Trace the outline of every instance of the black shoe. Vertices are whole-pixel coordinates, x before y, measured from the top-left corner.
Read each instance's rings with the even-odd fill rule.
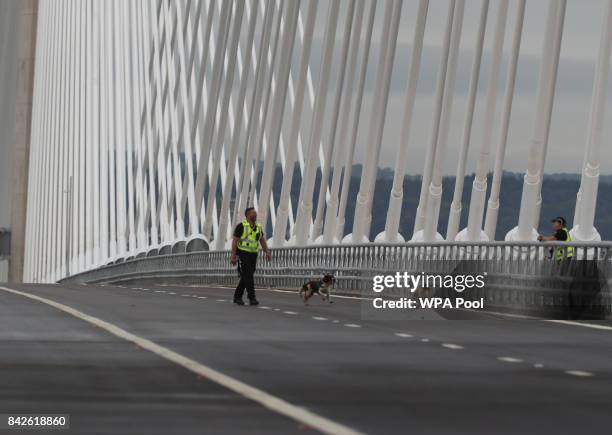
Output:
[[[234,304],[238,305],[243,306],[245,305],[244,301],[241,299],[234,299]]]
[[[249,305],[251,306],[255,306],[260,304],[259,303],[256,299],[250,299],[249,301]]]

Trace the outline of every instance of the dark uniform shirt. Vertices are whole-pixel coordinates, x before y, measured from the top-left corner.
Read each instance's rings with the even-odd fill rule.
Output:
[[[557,241],[567,241],[567,232],[562,229],[558,229],[553,236]]]

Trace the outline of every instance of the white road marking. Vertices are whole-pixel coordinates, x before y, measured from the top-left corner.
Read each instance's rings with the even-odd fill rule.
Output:
[[[332,295],[334,299],[337,298],[343,299],[364,300],[372,300],[375,298],[365,297],[351,296],[339,295],[333,294],[335,295]],[[259,291],[267,291],[280,293],[284,293],[297,294],[298,292],[294,290],[283,290],[279,289],[261,288],[256,289]]]
[[[512,363],[519,363],[523,362],[523,360],[518,358],[510,357],[498,357],[497,359],[500,361]]]
[[[223,299],[218,299],[215,301],[220,302],[224,302],[227,300]]]
[[[328,320],[327,318],[323,317],[314,316],[313,318],[312,316],[312,319],[320,321],[324,321]]]
[[[612,326],[595,324],[579,322],[574,321],[549,319],[544,321],[549,322],[562,324],[582,327],[595,329],[612,331]]]
[[[570,325],[590,328],[604,330],[608,330],[612,331],[612,326],[593,324],[562,320],[541,319],[537,317],[524,315],[514,314],[491,311],[487,311],[483,313],[521,319],[531,319]],[[264,288],[258,288],[257,291],[267,291],[281,293],[297,294],[297,291],[293,290],[287,290]],[[334,295],[334,298],[358,300],[371,300],[374,298],[366,297],[352,296],[338,295]],[[221,288],[229,288],[231,287],[219,286]]]
[[[544,365],[540,363],[533,364],[533,367],[536,368],[543,368],[544,366]]]
[[[191,295],[187,294],[183,294],[180,296],[185,297],[191,297]]]
[[[339,323],[339,320],[334,320],[331,322],[335,323]]]
[[[155,293],[166,293],[166,291],[160,290],[155,290]]]
[[[278,308],[274,308],[274,311],[282,311]]]
[[[484,313],[514,318],[521,319],[539,320],[545,322],[555,323],[576,326],[595,329],[612,331],[612,325],[604,325],[589,323],[566,320],[554,319],[543,319],[538,317],[506,313],[490,311],[485,311]]]
[[[261,306],[258,308],[265,310],[269,310],[272,308],[268,306]]]
[[[178,293],[172,292],[168,292],[169,295],[175,295]]]
[[[422,338],[421,341],[424,342],[429,342],[429,339],[427,338]]]
[[[397,332],[397,333],[394,334],[395,336],[403,338],[411,338],[414,336],[410,334]]]
[[[443,343],[442,346],[446,348],[455,350],[464,349],[464,347],[460,345],[449,343]]]
[[[199,299],[208,299],[208,297],[204,296],[198,296]]]
[[[352,328],[360,328],[361,326],[357,324],[349,323],[345,324],[344,326]]]
[[[589,372],[578,370],[568,370],[564,372],[567,373],[565,374],[581,377],[592,377],[593,375],[594,374]]]
[[[296,315],[299,313],[292,311],[284,311],[285,314],[292,315]]]
[[[89,315],[63,304],[38,296],[4,287],[0,287],[4,291],[25,297],[46,304],[102,329],[117,337],[135,344],[141,348],[149,351],[190,371],[206,378],[244,397],[260,404],[272,411],[286,416],[327,434],[348,435],[362,435],[358,431],[314,413],[302,407],[297,406],[257,388],[251,386],[183,355],[162,346],[152,341],[131,333],[113,324]]]

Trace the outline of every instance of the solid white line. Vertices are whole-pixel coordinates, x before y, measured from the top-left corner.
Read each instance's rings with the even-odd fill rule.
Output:
[[[595,329],[612,331],[612,326],[603,325],[586,323],[564,320],[558,320],[550,319],[544,321],[549,322],[562,324],[590,328]]]
[[[498,357],[497,359],[500,361],[512,363],[519,363],[523,362],[523,360],[518,358],[510,357]]]
[[[403,338],[411,338],[414,336],[410,334],[397,332],[397,333],[394,334],[395,336]]]
[[[581,377],[592,377],[593,375],[594,374],[589,372],[578,370],[568,370],[564,372],[567,373],[565,374]]]
[[[484,314],[488,314],[520,319],[533,320],[537,320],[545,322],[555,323],[567,325],[576,326],[594,329],[605,330],[612,331],[612,326],[580,322],[567,320],[555,319],[544,319],[537,317],[532,316],[515,314],[498,312],[490,311],[483,311]],[[465,311],[470,311],[472,310],[459,309]]]
[[[89,315],[63,304],[38,296],[0,286],[1,290],[28,298],[46,304],[102,329],[115,336],[130,342],[182,367],[208,379],[244,397],[260,404],[274,412],[286,416],[327,434],[348,435],[361,435],[358,431],[333,421],[300,407],[294,405],[288,402],[222,373],[183,355],[162,346],[154,342],[131,333],[113,324]]]
[[[449,343],[443,343],[441,346],[446,348],[456,350],[463,349],[464,347],[460,345]]]

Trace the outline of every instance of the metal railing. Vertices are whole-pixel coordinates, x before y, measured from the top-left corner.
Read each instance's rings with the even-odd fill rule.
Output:
[[[364,244],[342,245],[317,245],[305,247],[289,247],[273,249],[273,257],[271,262],[260,259],[258,266],[258,280],[272,279],[274,284],[282,284],[281,280],[317,276],[329,272],[335,273],[339,281],[368,279],[375,274],[399,271],[437,273],[449,273],[461,262],[466,262],[481,270],[484,265],[489,273],[532,276],[569,275],[573,272],[571,267],[560,268],[560,263],[551,252],[556,249],[566,250],[573,248],[573,263],[580,261],[609,267],[612,262],[612,243],[604,242],[594,244],[557,242],[537,243],[484,242],[478,243],[440,242],[424,244]],[[74,275],[62,280],[87,283],[113,281],[141,275],[158,276],[183,274],[213,277],[236,277],[236,269],[230,265],[230,251],[207,251],[199,252],[174,254],[132,259]]]
[[[274,248],[272,261],[259,260],[255,285],[262,287],[297,289],[307,280],[332,272],[336,277],[336,290],[348,294],[372,296],[372,280],[375,275],[402,273],[438,275],[486,275],[486,286],[461,295],[473,299],[485,297],[489,309],[498,309],[526,311],[557,315],[569,306],[580,306],[589,313],[587,317],[610,318],[612,299],[609,288],[612,283],[612,243],[605,242],[597,243],[552,242],[542,243],[487,242],[478,243],[441,242],[425,244],[365,244]],[[230,251],[208,251],[137,258],[67,277],[61,282],[90,284],[99,283],[195,284],[235,286],[238,279],[236,269],[230,263]],[[571,247],[574,255],[559,261],[554,250],[561,250],[564,258]]]

